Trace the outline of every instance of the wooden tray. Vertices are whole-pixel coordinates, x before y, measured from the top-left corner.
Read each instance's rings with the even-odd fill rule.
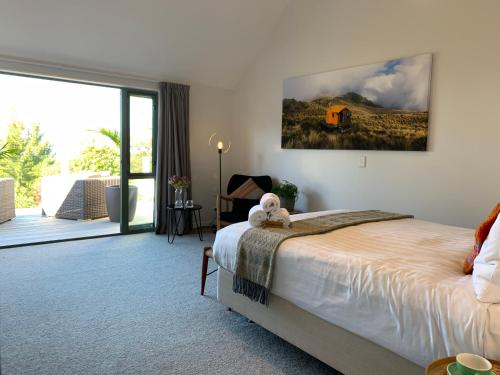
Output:
[[[425,372],[425,375],[447,375],[447,368],[448,364],[456,361],[456,357],[454,356],[452,357],[448,357],[437,360],[428,365]],[[493,370],[496,374],[500,375],[500,361],[493,360],[489,359],[493,366]]]

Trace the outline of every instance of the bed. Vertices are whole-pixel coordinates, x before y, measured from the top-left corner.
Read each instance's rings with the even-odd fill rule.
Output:
[[[470,277],[463,274],[462,263],[473,244],[473,230],[412,219],[404,219],[365,224],[340,229],[326,234],[293,238],[282,243],[277,253],[269,307],[258,304],[241,295],[232,292],[232,274],[234,270],[238,239],[249,227],[247,222],[235,224],[218,231],[214,245],[214,258],[219,267],[218,286],[219,301],[345,374],[379,373],[390,374],[421,374],[425,365],[437,358],[452,355],[465,351],[479,354],[494,359],[500,359],[500,305],[478,302],[475,296]],[[343,211],[338,210],[296,215],[292,216],[292,221]]]

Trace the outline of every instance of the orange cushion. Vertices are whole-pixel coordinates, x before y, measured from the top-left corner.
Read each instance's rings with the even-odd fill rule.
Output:
[[[463,267],[464,272],[467,274],[471,274],[473,271],[474,261],[478,254],[480,253],[483,242],[485,241],[489,233],[491,228],[500,212],[500,204],[499,202],[491,212],[487,219],[478,226],[475,233],[475,243],[473,248],[466,258]]]

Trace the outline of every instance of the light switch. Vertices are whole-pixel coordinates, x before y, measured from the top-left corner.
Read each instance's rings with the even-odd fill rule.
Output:
[[[367,161],[367,157],[366,155],[362,155],[360,158],[359,163],[359,167],[362,168],[366,168]]]

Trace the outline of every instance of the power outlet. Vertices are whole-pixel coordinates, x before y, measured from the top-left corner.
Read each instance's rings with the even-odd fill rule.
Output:
[[[364,155],[360,157],[359,163],[359,167],[362,168],[366,168],[367,162],[367,157],[368,156]]]

